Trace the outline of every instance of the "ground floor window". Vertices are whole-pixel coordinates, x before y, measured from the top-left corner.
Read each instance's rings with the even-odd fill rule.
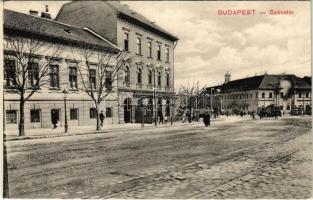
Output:
[[[290,105],[287,105],[287,110],[290,110]]]
[[[73,108],[71,109],[70,110],[70,120],[77,120],[78,118],[78,109],[77,108]]]
[[[16,124],[17,122],[17,111],[15,110],[7,110],[6,113],[6,124]]]
[[[112,108],[111,107],[107,107],[106,110],[106,117],[112,117]]]
[[[90,118],[96,118],[97,116],[97,112],[96,108],[90,108]]]
[[[38,109],[33,109],[35,110],[30,110],[30,113],[31,123],[36,123],[40,122],[40,110]]]

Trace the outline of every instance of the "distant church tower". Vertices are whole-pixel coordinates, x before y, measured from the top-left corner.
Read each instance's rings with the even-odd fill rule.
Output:
[[[225,84],[231,81],[231,76],[228,71],[227,72],[224,76],[225,76],[225,83],[224,81]]]

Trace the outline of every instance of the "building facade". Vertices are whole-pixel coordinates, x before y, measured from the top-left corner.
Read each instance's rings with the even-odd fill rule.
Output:
[[[139,122],[143,121],[150,123],[154,121],[156,117],[171,116],[170,104],[171,98],[174,94],[174,51],[178,38],[174,36],[136,12],[130,9],[126,5],[122,5],[117,1],[77,1],[64,4],[57,16],[55,20],[81,27],[89,27],[103,37],[119,47],[132,58],[132,62],[119,74],[118,85],[119,109],[120,123]],[[140,109],[143,105],[144,111]]]
[[[225,76],[225,84],[207,88],[205,92],[208,96],[212,94],[214,102],[213,103],[214,107],[224,112],[228,111],[230,113],[238,113],[242,111],[246,113],[254,111],[256,113],[258,108],[270,106],[272,105],[280,107],[281,111],[287,114],[291,113],[292,109],[296,108],[304,111],[304,113],[311,113],[311,86],[302,79],[294,75],[287,74],[275,75],[264,74],[264,75],[230,81],[230,76],[227,72]]]
[[[20,112],[20,94],[16,94],[18,82],[25,78],[25,97],[32,92],[31,88],[36,87],[40,88],[25,102],[24,112],[25,120],[25,128],[48,128],[53,127],[52,121],[57,120],[59,126],[64,126],[65,117],[64,90],[68,91],[66,109],[69,126],[89,125],[96,124],[96,114],[95,105],[91,99],[81,88],[83,82],[82,78],[89,80],[90,85],[93,81],[92,69],[84,75],[80,76],[80,69],[86,70],[86,61],[83,54],[85,48],[92,48],[94,53],[105,52],[109,52],[114,58],[110,64],[114,65],[119,49],[108,41],[102,39],[85,29],[79,28],[54,21],[49,17],[49,13],[44,13],[39,17],[37,12],[32,11],[30,15],[20,13],[8,10],[4,10],[4,64],[4,113],[6,129],[17,129],[18,127]],[[113,108],[118,106],[117,89],[117,82],[115,82],[111,91],[107,90],[108,94],[101,106],[101,110],[107,113],[106,123],[118,122],[118,111]],[[26,61],[27,68],[21,68],[22,63],[18,56],[23,56]],[[89,62],[98,62],[96,56],[91,56]],[[39,83],[40,76],[45,74],[41,70],[47,70],[43,79],[41,79],[43,84]],[[18,69],[27,69],[26,73],[22,76]],[[33,45],[33,48],[26,47]],[[45,68],[39,66],[46,66]]]

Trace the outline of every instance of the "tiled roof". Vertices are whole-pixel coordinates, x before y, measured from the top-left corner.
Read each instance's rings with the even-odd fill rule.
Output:
[[[5,9],[4,12],[4,31],[6,34],[6,29],[16,30],[17,32],[22,31],[28,33],[34,33],[48,37],[62,40],[75,42],[83,44],[88,44],[100,46],[105,48],[109,48],[116,51],[118,50],[115,47],[109,43],[95,36],[88,31],[81,28],[75,27],[55,21],[51,19],[46,19],[39,17],[25,14]]]
[[[143,24],[158,33],[163,35],[168,38],[174,41],[178,40],[178,38],[156,24],[149,20],[147,18],[133,10],[132,10],[127,6],[123,5],[118,1],[73,1],[63,5],[56,18],[56,20],[62,20],[66,19],[67,23],[74,23],[83,24],[81,23],[90,21],[94,27],[96,22],[97,29],[99,29],[99,33],[103,32],[101,26],[104,26],[106,20],[108,16],[107,15],[105,7],[107,6],[114,10],[118,17],[126,16],[129,18],[139,22]],[[78,22],[77,22],[77,17],[84,22]],[[74,12],[79,10],[83,12]],[[82,20],[80,18],[83,16]]]
[[[206,91],[208,93],[210,92],[211,88],[218,89],[220,89],[222,93],[252,90],[263,89],[278,89],[276,88],[280,86],[280,81],[283,80],[287,80],[291,82],[293,88],[296,89],[311,89],[311,86],[308,84],[302,79],[294,75],[287,75],[283,74],[279,75],[270,75],[264,74],[266,75],[263,75],[251,77],[240,79],[234,80],[224,84],[211,87],[207,88]]]

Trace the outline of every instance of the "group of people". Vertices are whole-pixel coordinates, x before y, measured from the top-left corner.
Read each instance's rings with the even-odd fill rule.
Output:
[[[210,126],[210,122],[211,116],[207,110],[203,115],[203,122],[205,126],[206,127]],[[185,114],[187,113],[183,113],[182,117],[182,121],[184,124],[186,120],[188,117],[189,122],[191,122],[191,118],[192,119],[190,114],[189,113]],[[214,114],[214,118],[217,118],[217,115]],[[195,117],[194,118],[195,120]]]

